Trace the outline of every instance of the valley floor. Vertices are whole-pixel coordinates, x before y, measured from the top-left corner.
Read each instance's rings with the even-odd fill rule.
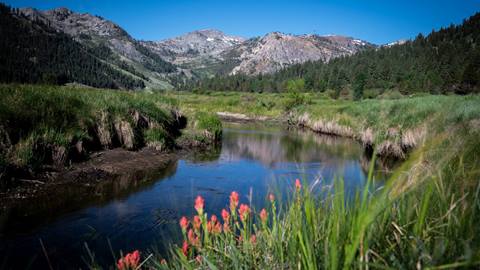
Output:
[[[145,146],[162,151],[180,145],[187,149],[217,140],[221,135],[222,126],[218,117],[244,121],[270,120],[301,128],[307,128],[319,133],[348,137],[358,140],[368,149],[380,156],[402,160],[403,164],[395,171],[378,195],[370,196],[366,190],[355,202],[356,207],[342,208],[343,200],[334,196],[325,202],[319,203],[309,195],[307,189],[294,195],[299,200],[278,212],[269,208],[270,219],[261,227],[253,226],[254,220],[236,226],[235,232],[241,233],[243,239],[251,239],[255,232],[255,244],[238,243],[229,232],[209,239],[206,216],[201,216],[203,229],[197,228],[188,252],[174,248],[167,264],[171,268],[194,268],[198,266],[212,268],[297,268],[300,264],[305,268],[363,268],[365,263],[384,268],[393,268],[474,266],[480,262],[479,216],[480,138],[480,96],[415,96],[357,101],[335,100],[313,93],[266,94],[219,92],[204,94],[169,92],[136,93],[117,91],[38,86],[2,85],[0,89],[3,98],[0,102],[0,164],[2,173],[11,168],[30,175],[47,164],[51,166],[67,165],[85,151],[90,153],[120,147],[136,152],[115,149],[103,155],[119,161],[146,154],[145,161],[152,164],[153,152],[142,152]],[[127,162],[118,168],[102,159],[101,153],[90,160],[107,171],[130,167]],[[164,262],[155,256],[148,261],[152,268],[166,268]],[[163,151],[161,155],[160,163],[166,162],[168,156]],[[182,117],[189,119],[188,123],[183,123]],[[236,209],[232,208],[231,215],[236,215]]]

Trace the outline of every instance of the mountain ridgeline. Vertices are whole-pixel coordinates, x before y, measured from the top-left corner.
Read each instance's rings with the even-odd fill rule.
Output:
[[[305,90],[322,92],[326,91],[334,98],[345,95],[358,99],[364,97],[373,97],[392,90],[397,90],[404,94],[409,94],[418,92],[466,94],[480,91],[480,13],[477,13],[458,26],[452,25],[437,31],[433,31],[426,37],[420,33],[415,39],[395,44],[369,48],[352,55],[336,58],[329,61],[308,61],[304,63],[292,65],[272,74],[261,74],[253,77],[242,74],[231,76],[216,77],[192,83],[184,88],[200,91],[233,91],[278,92],[291,90],[300,91]]]
[[[103,61],[99,56],[106,54],[101,48],[86,48],[64,33],[58,32],[41,21],[26,19],[19,11],[0,4],[0,61],[0,81],[9,83],[13,82],[30,83],[63,84],[69,82],[76,82],[90,86],[106,88],[127,88],[132,89],[145,87],[144,83],[115,69]]]
[[[31,8],[11,8],[0,3],[0,62],[0,82],[61,84],[76,83],[101,88],[142,89],[169,89],[207,91],[250,91],[255,92],[314,91],[324,92],[335,98],[343,96],[358,99],[398,91],[404,94],[419,92],[464,94],[479,91],[480,77],[480,14],[474,15],[460,25],[447,27],[431,33],[426,37],[420,34],[415,39],[381,46],[357,39],[343,36],[295,35],[276,32],[269,33],[262,37],[246,38],[227,35],[220,31],[211,29],[194,31],[178,37],[159,41],[136,40],[117,24],[101,17],[85,13],[77,13],[65,8],[42,11]]]
[[[179,88],[189,82],[211,77],[241,74],[252,75],[273,73],[291,65],[315,60],[326,61],[342,56],[349,55],[375,46],[367,42],[349,37],[338,36],[294,35],[275,32],[259,37],[247,39],[240,37],[227,35],[220,31],[212,29],[194,31],[178,37],[159,41],[136,40],[118,25],[102,17],[84,13],[77,13],[65,8],[59,8],[43,11],[31,8],[12,9],[2,4],[2,39],[4,65],[2,67],[5,73],[1,78],[1,82],[42,83],[56,83],[75,82],[97,87],[138,89],[142,88],[155,89],[166,89]]]

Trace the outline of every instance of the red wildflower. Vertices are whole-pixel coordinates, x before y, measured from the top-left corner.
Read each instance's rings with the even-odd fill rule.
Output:
[[[193,226],[196,229],[194,230],[199,230],[200,228],[202,223],[200,217],[196,215],[195,217],[194,215]]]
[[[207,230],[210,234],[213,230],[213,228],[214,224],[210,221],[208,221],[207,224]]]
[[[181,230],[185,232],[188,226],[189,221],[188,220],[184,215],[180,220],[180,227],[183,229]]]
[[[275,198],[274,194],[270,193],[269,195],[269,199],[271,203],[273,203],[275,199]]]
[[[253,234],[250,239],[251,243],[254,244],[256,243],[256,236],[257,235]]]
[[[300,190],[302,186],[301,183],[299,179],[296,179],[295,182],[295,186],[297,191],[299,191]]]
[[[185,256],[189,255],[188,254],[188,242],[186,241],[183,242],[182,251]]]
[[[216,215],[212,215],[211,218],[211,222],[215,224],[217,221],[218,220]]]
[[[160,263],[162,265],[167,265],[167,261],[164,259],[162,259]]]
[[[239,212],[240,218],[244,223],[248,217],[250,213],[250,209],[248,205],[245,204],[241,204],[239,210],[238,210]]]
[[[224,223],[223,226],[223,231],[226,232],[230,232],[230,228],[228,223]]]
[[[261,221],[265,223],[266,222],[268,218],[268,214],[266,210],[264,209],[266,208],[263,208],[260,213],[260,217]]]
[[[188,239],[191,244],[191,245],[196,246],[198,246],[199,242],[199,239],[197,235],[196,237],[196,235],[192,229],[191,228],[188,232]]]
[[[238,206],[239,200],[239,194],[235,191],[233,191],[230,196],[230,206],[233,210],[234,209]]]
[[[136,269],[140,261],[140,252],[137,250],[136,250],[131,253],[129,253],[125,256],[124,257],[119,259],[117,263],[117,267],[119,270],[130,269]]]
[[[228,224],[229,222],[230,215],[228,211],[224,209],[223,208],[221,214],[224,221],[224,222]]]
[[[220,222],[217,222],[214,227],[213,230],[214,233],[219,234],[222,232],[222,226]]]
[[[195,200],[195,208],[200,215],[203,213],[204,206],[205,204],[204,200],[201,196],[197,196],[197,198]]]

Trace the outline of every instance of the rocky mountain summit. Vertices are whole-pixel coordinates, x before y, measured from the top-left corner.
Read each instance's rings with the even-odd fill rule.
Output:
[[[229,50],[235,46],[243,43],[246,40],[242,37],[230,36],[218,30],[212,29],[194,31],[181,36],[160,41],[143,41],[142,44],[157,53],[164,59],[182,67],[202,73],[210,75],[216,75],[215,66],[221,65],[222,62],[226,60],[222,55],[224,52]]]
[[[237,57],[239,64],[231,70],[231,74],[236,74],[240,73],[252,75],[272,73],[293,64],[303,63],[309,61],[320,61],[327,62],[334,58],[342,56],[351,55],[361,50],[373,47],[370,43],[360,40],[342,36],[295,35],[290,35],[277,32],[272,32],[261,38],[258,38],[242,44],[232,50]]]
[[[219,75],[227,75],[240,74],[252,75],[273,73],[290,65],[310,61],[320,61],[327,62],[334,58],[347,55],[351,55],[359,51],[375,46],[365,41],[343,36],[295,35],[273,32],[261,37],[247,39],[240,37],[227,35],[221,31],[210,29],[194,31],[178,37],[159,41],[144,41],[136,40],[118,25],[99,16],[95,16],[87,13],[77,13],[65,8],[42,11],[30,8],[25,8],[20,11],[29,19],[43,22],[56,30],[67,34],[88,48],[92,49],[100,59],[138,79],[144,80],[146,86],[152,88],[169,88],[188,79],[193,79]]]
[[[154,46],[160,47],[170,51],[177,55],[190,56],[210,54],[218,54],[230,48],[235,45],[241,44],[245,39],[241,37],[229,36],[218,30],[212,29],[194,31],[178,37],[157,42],[149,42]]]

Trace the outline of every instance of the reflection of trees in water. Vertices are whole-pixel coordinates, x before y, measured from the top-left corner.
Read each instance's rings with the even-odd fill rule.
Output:
[[[229,132],[225,134],[222,147],[222,159],[235,160],[242,158],[258,160],[262,163],[268,166],[272,166],[276,163],[283,162],[313,162],[336,163],[342,162],[345,160],[356,160],[360,158],[361,154],[361,146],[354,141],[348,139],[330,136],[315,134],[308,132],[294,131],[296,132],[258,133],[243,133]]]
[[[184,158],[193,163],[199,163],[210,162],[218,160],[220,157],[222,149],[222,144],[218,144],[207,148],[202,151],[194,151]]]
[[[101,206],[111,202],[112,199],[124,199],[130,195],[149,188],[160,179],[166,178],[172,175],[176,172],[178,162],[169,163],[165,168],[146,171],[136,171],[102,180],[98,183],[81,185],[79,184],[70,185],[66,184],[55,187],[55,189],[43,195],[26,200],[4,211],[0,215],[0,220],[5,220],[5,224],[0,224],[0,231],[5,232],[9,230],[17,230],[16,226],[23,224],[31,228],[31,224],[36,224],[40,225],[47,222],[51,222],[63,214],[93,206]]]

